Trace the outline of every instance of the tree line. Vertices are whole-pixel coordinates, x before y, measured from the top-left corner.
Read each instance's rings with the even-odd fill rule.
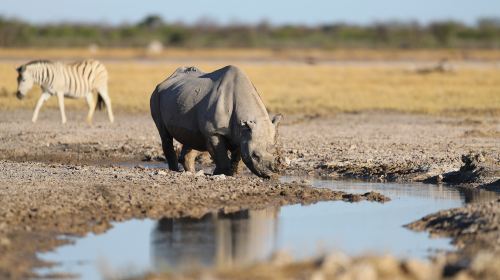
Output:
[[[195,24],[167,23],[160,16],[150,15],[135,24],[125,24],[117,25],[73,23],[48,24],[33,24],[25,21],[0,16],[0,47],[86,47],[93,44],[102,47],[144,47],[154,40],[168,47],[210,48],[223,47],[268,48],[491,48],[500,48],[500,18],[481,18],[473,25],[468,25],[455,21],[441,21],[423,25],[416,22],[380,22],[369,25],[361,25],[341,23],[324,24],[316,26],[288,25],[275,26],[264,21],[253,25],[241,24],[219,25],[209,20],[201,20]]]

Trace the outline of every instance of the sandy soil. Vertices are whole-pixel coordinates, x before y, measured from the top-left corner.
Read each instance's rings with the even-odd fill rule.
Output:
[[[353,201],[364,199],[383,201],[384,197],[377,195],[355,196],[335,191],[311,188],[301,183],[281,183],[275,180],[265,181],[246,174],[237,177],[209,176],[118,166],[116,162],[134,162],[161,159],[160,141],[153,123],[148,115],[117,115],[115,124],[108,124],[104,114],[99,114],[93,126],[84,124],[84,112],[68,112],[69,123],[63,126],[59,122],[58,111],[42,111],[38,124],[31,124],[29,111],[0,112],[0,211],[0,278],[25,278],[31,275],[31,267],[44,264],[35,258],[35,252],[48,250],[63,242],[55,238],[59,234],[83,234],[90,231],[101,232],[109,228],[110,222],[133,218],[152,217],[200,216],[209,211],[233,211],[245,208],[253,208],[294,203],[311,203],[321,200],[344,200]],[[310,116],[287,116],[281,129],[285,175],[317,175],[333,177],[353,177],[383,181],[412,181],[447,182],[470,187],[483,187],[499,191],[500,149],[500,121],[489,116],[446,117],[411,115],[394,113],[367,112],[356,114],[344,114],[326,117]],[[486,270],[473,271],[473,261],[487,244],[500,242],[497,235],[484,233],[498,230],[498,212],[500,200],[491,203],[435,214],[443,219],[424,218],[416,228],[454,237],[457,244],[466,244],[460,248],[481,248],[461,250],[468,260],[466,275],[475,278]],[[292,273],[296,279],[303,273],[314,274],[325,260],[317,260],[312,263],[292,263],[281,266],[283,273]],[[471,217],[481,217],[473,220],[482,223],[482,217],[495,217],[487,220],[491,227],[478,226],[466,240],[462,242],[456,228],[465,228],[464,220]],[[443,274],[459,260],[458,258],[430,263],[429,273]],[[379,258],[367,258],[349,259],[347,268],[360,263],[372,263],[378,276]],[[391,261],[405,277],[413,277],[409,266],[392,259]],[[262,270],[276,269],[275,264],[270,263],[252,271],[256,273]],[[427,221],[436,219],[444,224],[438,230],[435,223]],[[310,268],[298,271],[295,266],[306,266]]]

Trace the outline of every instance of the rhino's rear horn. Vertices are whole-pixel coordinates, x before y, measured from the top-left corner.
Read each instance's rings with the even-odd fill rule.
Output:
[[[282,114],[277,114],[273,117],[272,121],[273,125],[277,127],[281,121],[283,117]]]

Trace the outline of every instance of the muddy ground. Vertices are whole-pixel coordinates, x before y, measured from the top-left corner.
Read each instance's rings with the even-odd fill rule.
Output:
[[[421,181],[444,180],[472,157],[465,157],[471,153],[483,172],[475,178],[456,179],[453,183],[467,183],[472,186],[488,185],[500,180],[500,120],[495,116],[440,117],[381,112],[342,114],[328,117],[312,116],[287,116],[280,128],[284,162],[287,166],[284,173],[296,175],[316,175],[334,177],[351,177],[382,181]],[[99,115],[92,127],[83,122],[85,115],[81,112],[70,112],[69,123],[63,126],[59,124],[59,115],[57,111],[46,111],[41,113],[41,119],[35,125],[30,122],[31,111],[0,112],[0,159],[78,164],[82,163],[103,165],[119,162],[147,160],[162,160],[163,156],[157,131],[149,115],[119,115],[115,124],[108,124],[103,113]]]
[[[162,160],[162,154],[156,129],[148,114],[118,114],[114,124],[108,124],[103,113],[98,115],[92,127],[84,122],[84,112],[68,112],[69,123],[61,126],[58,112],[54,110],[42,111],[38,124],[31,124],[31,111],[0,112],[0,249],[0,278],[24,278],[32,276],[31,267],[43,264],[35,258],[35,252],[51,249],[62,242],[54,237],[60,234],[83,234],[90,231],[101,232],[109,228],[110,222],[143,217],[159,218],[163,217],[200,216],[209,211],[233,211],[244,208],[256,208],[294,203],[311,203],[321,200],[383,200],[386,198],[372,194],[362,197],[329,190],[313,189],[302,183],[281,183],[276,180],[265,181],[245,173],[239,177],[208,176],[120,166],[116,163]],[[364,112],[326,116],[286,116],[280,130],[283,149],[284,174],[358,178],[381,181],[422,181],[432,183],[451,183],[461,187],[480,187],[498,191],[500,179],[500,121],[493,116],[467,116],[441,117],[382,112]],[[498,213],[500,200],[440,213],[425,218],[412,228],[452,237],[462,249],[458,256],[430,264],[429,272],[441,276],[455,266],[474,279],[486,270],[473,271],[472,261],[483,255],[483,248],[497,255],[499,226]],[[298,278],[303,277],[293,267],[308,266],[309,276],[316,273],[322,260],[307,264],[292,264],[281,266],[283,273],[291,273]],[[347,268],[358,263],[378,263],[380,258],[349,259]],[[413,277],[407,264],[391,261],[405,277]],[[475,223],[466,240],[458,229],[465,229]],[[268,266],[276,270],[273,263],[262,265],[265,272]]]

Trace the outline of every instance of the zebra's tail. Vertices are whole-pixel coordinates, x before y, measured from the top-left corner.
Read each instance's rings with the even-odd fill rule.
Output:
[[[102,95],[98,94],[97,97],[96,109],[101,110],[102,110],[103,105],[104,103],[104,99],[100,96]]]

